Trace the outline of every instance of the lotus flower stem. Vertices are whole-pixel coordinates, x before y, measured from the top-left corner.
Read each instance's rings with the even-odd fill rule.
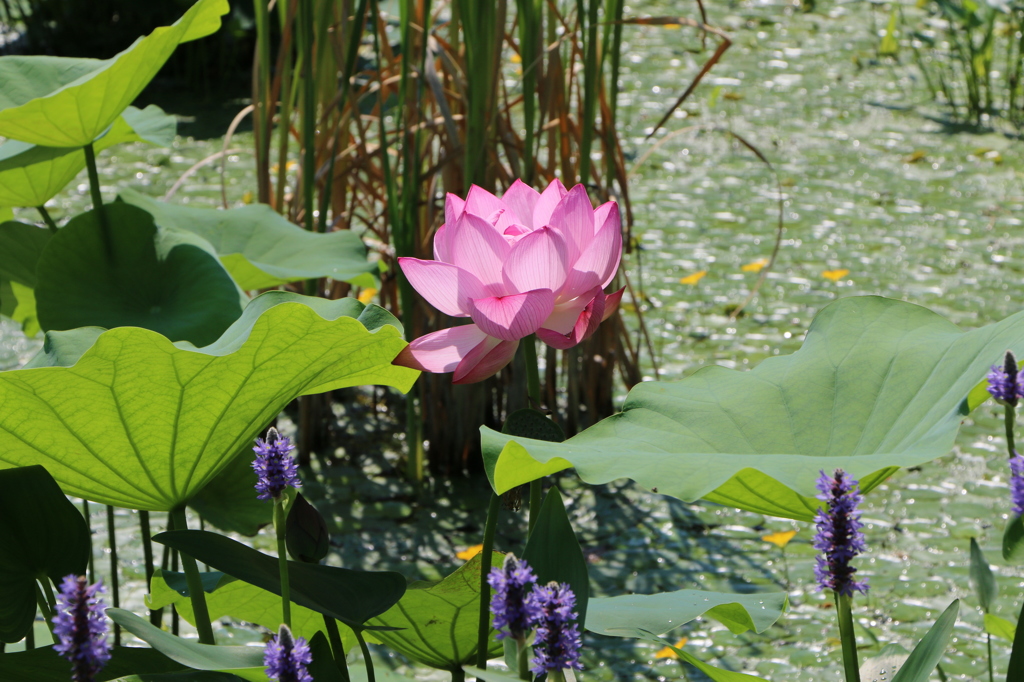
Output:
[[[492,492],[486,520],[481,556],[480,577],[480,595],[478,641],[476,667],[486,670],[487,664],[487,654],[490,625],[490,586],[488,582],[488,578],[492,565],[494,538],[500,506],[500,497]]]
[[[844,595],[834,591],[840,633],[846,682],[860,682],[858,659],[852,614],[852,594]]]
[[[120,606],[119,595],[118,560],[117,554],[115,520],[114,509],[112,505],[107,505],[106,510],[108,537],[108,542],[110,550],[110,581],[112,602],[115,609]],[[120,646],[120,626],[115,623],[113,632],[114,634],[114,646]]]
[[[323,618],[334,658],[343,682],[350,682],[350,675],[347,667],[346,654],[336,620],[324,614]]]
[[[539,408],[541,404],[540,393],[539,366],[536,348],[536,335],[532,334],[525,339],[523,344],[524,356],[527,378],[527,387],[528,401],[533,408]],[[541,480],[530,481],[530,497],[528,531],[528,537],[532,533],[537,521],[541,504],[542,488]]]
[[[282,622],[291,629],[290,593],[288,564],[286,544],[286,537],[287,515],[285,509],[285,498],[282,496],[274,499],[274,525],[276,533],[279,562],[279,571],[281,587],[282,609]]]
[[[36,207],[44,222],[50,230],[51,232],[56,233],[58,228],[55,222],[43,204]]]
[[[373,664],[368,647],[360,629],[353,629],[355,635],[359,643],[362,652],[367,673],[367,682],[376,682]]]
[[[148,511],[140,510],[139,513],[140,529],[144,555],[146,583],[147,587],[151,587],[154,570],[154,557],[151,536],[150,516]],[[157,627],[161,627],[162,623],[162,609],[150,609],[150,623]]]
[[[194,558],[184,552],[179,552],[182,568],[185,574],[188,590],[194,613],[195,623],[199,636],[199,642],[203,644],[216,644],[198,566]],[[187,530],[188,526],[184,507],[179,507],[172,511],[173,526],[175,530]]]

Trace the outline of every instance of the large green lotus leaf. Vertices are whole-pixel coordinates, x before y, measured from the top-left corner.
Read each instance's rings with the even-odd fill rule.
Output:
[[[0,145],[0,206],[31,207],[43,205],[58,193],[86,167],[85,153],[81,148],[47,147],[15,140],[9,140]],[[170,146],[173,142],[176,130],[176,120],[153,104],[142,110],[129,106],[108,131],[93,143],[97,152],[121,143],[143,141],[162,146]]]
[[[387,571],[360,571],[331,566],[288,561],[289,597],[292,602],[333,618],[356,628],[380,630],[380,626],[367,624],[368,620],[383,613],[397,603],[406,590],[406,579],[399,573]],[[186,554],[220,571],[280,596],[281,583],[278,559],[219,534],[195,530],[166,531],[154,536],[154,540]]]
[[[405,344],[395,319],[377,306],[364,306],[352,298],[333,301],[271,291],[251,301],[239,319],[214,344],[198,349],[185,342],[174,344],[155,332],[138,328],[88,329],[48,333],[41,355],[28,368],[0,373],[0,468],[43,464],[67,493],[102,503],[151,511],[168,511],[186,502],[219,473],[295,397],[353,385],[382,384],[408,391],[419,373],[390,364]]]
[[[899,467],[917,466],[950,452],[962,419],[982,398],[977,384],[1008,349],[1024,354],[1024,312],[967,333],[924,307],[879,297],[857,297],[839,300],[823,309],[812,322],[802,348],[792,355],[768,359],[749,372],[709,366],[677,382],[648,382],[632,389],[621,411],[561,444],[511,437],[483,428],[483,444],[489,477],[499,492],[573,465],[584,481],[597,484],[628,477],[649,488],[690,502],[701,498],[750,511],[810,521],[819,503],[813,497],[819,472],[841,468],[860,480],[863,491],[872,489]]]
[[[21,640],[32,626],[36,612],[35,594],[37,577],[58,583],[68,574],[84,574],[87,567],[90,544],[89,531],[82,515],[63,493],[46,469],[39,465],[0,471],[0,563],[0,642],[12,643]]]
[[[329,277],[336,280],[347,281],[376,269],[377,265],[367,260],[365,246],[357,234],[347,229],[322,234],[309,232],[293,224],[268,206],[257,204],[226,210],[179,205],[161,202],[130,189],[120,191],[120,199],[151,212],[160,228],[173,228],[195,233],[211,244],[228,270],[243,289],[252,290],[274,287],[284,283],[319,277]]]
[[[643,632],[664,634],[704,614],[723,623],[735,634],[751,630],[763,632],[780,618],[787,602],[786,594],[782,592],[743,594],[718,593],[701,590],[681,590],[672,592],[649,595],[626,595],[611,597],[591,598],[585,626],[587,630],[600,634],[623,637],[644,637]]]
[[[68,682],[70,678],[70,665],[68,661],[53,650],[52,645],[31,650],[0,655],[0,679],[4,682]],[[119,679],[134,673],[142,676],[147,681],[149,675],[156,675],[183,670],[184,666],[168,658],[154,649],[113,646],[111,659],[95,677],[95,682],[109,682],[115,679]]]
[[[378,631],[373,634],[386,645],[416,661],[435,668],[453,670],[475,659],[477,653],[480,597],[480,575],[483,554],[477,554],[465,564],[439,582],[420,581],[410,584],[400,601],[383,614],[369,621],[370,624],[401,628],[393,631]],[[492,631],[489,640],[488,659],[500,655],[503,649],[502,644],[496,640]],[[491,565],[500,566],[505,556],[495,551]]]
[[[49,147],[82,147],[92,142],[110,126],[147,86],[179,44],[209,35],[220,28],[222,16],[230,10],[228,0],[199,0],[178,22],[168,27],[160,27],[111,59],[105,60],[29,56],[0,57],[0,83],[4,83],[0,98],[0,136]]]
[[[8,221],[0,224],[0,314],[14,319],[23,325],[26,334],[33,337],[39,330],[36,321],[36,314],[33,290],[36,284],[36,264],[51,235],[49,230],[20,222]]]
[[[235,646],[219,646],[204,644],[182,638],[161,630],[133,613],[117,608],[108,608],[105,613],[117,624],[175,662],[194,670],[228,672],[251,682],[268,682],[263,663],[264,650],[259,647]]]
[[[108,329],[125,326],[146,328],[160,333],[173,341],[186,340],[198,346],[212,344],[241,315],[244,297],[206,243],[193,234],[157,229],[151,215],[140,208],[121,203],[102,206],[110,231],[109,244],[97,209],[78,215],[49,239],[36,265],[37,284],[35,290],[36,308],[41,327],[46,331],[96,326]]]
[[[260,625],[274,631],[279,627],[281,620],[282,601],[280,596],[245,582],[220,573],[223,577],[214,589],[206,594],[206,600],[212,621],[228,616],[246,622]],[[146,603],[151,610],[173,605],[183,619],[194,625],[194,615],[185,584],[184,574],[162,571],[158,568],[154,573]],[[294,635],[304,637],[308,642],[318,632],[326,630],[322,614],[294,603],[291,608],[291,628]],[[354,634],[344,623],[338,623],[339,631],[346,651],[357,644]],[[176,582],[178,589],[168,584],[168,580]]]

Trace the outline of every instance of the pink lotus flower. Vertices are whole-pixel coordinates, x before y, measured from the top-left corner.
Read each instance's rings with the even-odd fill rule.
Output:
[[[434,236],[434,261],[400,257],[400,267],[414,288],[433,306],[449,316],[471,318],[473,324],[451,327],[415,339],[393,363],[429,372],[454,372],[453,383],[473,383],[492,376],[511,361],[521,339],[535,333],[544,343],[559,349],[570,348],[592,335],[600,323],[616,310],[623,290],[607,295],[603,291],[617,272],[622,250],[619,212],[616,202],[608,202],[594,209],[582,184],[569,191],[556,179],[541,194],[517,180],[500,199],[474,185],[464,201],[450,193],[446,198],[445,223]]]

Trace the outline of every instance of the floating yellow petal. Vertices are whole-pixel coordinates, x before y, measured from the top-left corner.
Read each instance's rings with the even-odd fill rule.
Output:
[[[365,305],[371,303],[373,299],[378,292],[375,288],[370,287],[364,289],[357,297],[359,301]]]
[[[664,647],[655,654],[655,659],[678,659],[679,657],[677,653],[670,647]],[[675,648],[681,648],[685,646],[688,640],[686,637],[682,637],[674,644]]]
[[[484,545],[480,544],[469,547],[465,550],[456,554],[456,557],[461,560],[468,561],[474,557],[482,551]]]
[[[742,266],[741,270],[745,272],[758,272],[762,269],[770,262],[766,258],[762,258]]]
[[[822,277],[831,280],[829,281],[837,282],[844,277],[849,274],[850,271],[847,269],[837,269],[835,270],[826,270],[821,273]]]
[[[511,63],[521,63],[522,59],[520,55],[517,53],[513,53],[510,58]]]
[[[672,30],[676,30],[681,29],[681,24],[674,23],[671,23],[667,24],[663,24],[664,28]]]
[[[696,285],[707,273],[707,271],[703,270],[687,276],[680,279],[680,283],[685,284],[692,285]]]
[[[789,531],[782,531],[773,533],[766,535],[761,538],[764,541],[774,544],[783,549],[792,539],[798,533],[794,530]]]

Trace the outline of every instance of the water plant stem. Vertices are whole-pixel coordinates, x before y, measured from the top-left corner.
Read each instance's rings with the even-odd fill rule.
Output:
[[[49,581],[44,575],[40,580],[36,582],[35,587],[37,604],[41,612],[53,638],[55,643],[57,639],[53,632],[53,618],[54,614],[50,604],[48,604],[47,600],[44,596],[39,584],[40,581]]]
[[[89,581],[91,584],[96,582],[95,574],[94,557],[92,542],[92,537],[91,516],[88,499],[82,499],[82,511],[87,527],[89,538],[88,576]]]
[[[117,555],[114,508],[110,505],[107,505],[106,510],[107,517],[108,543],[110,550],[110,587],[113,606],[117,609],[120,605],[119,594],[118,562]],[[115,623],[114,628],[114,646],[120,646],[120,626]]]
[[[988,666],[988,670],[990,682],[994,682],[994,675],[992,655],[991,634],[986,631]]]
[[[151,528],[149,512],[144,510],[140,510],[139,515],[141,536],[143,547],[145,568],[146,584],[150,590],[152,587],[152,580],[154,572],[154,557],[151,536]],[[159,628],[162,623],[162,608],[160,609],[150,609],[150,623]]]
[[[216,644],[198,566],[194,558],[184,552],[179,552],[182,568],[185,574],[190,600],[193,608],[196,628],[199,636],[199,642],[203,644]],[[171,514],[174,530],[188,530],[187,521],[184,507],[178,507]]]
[[[282,609],[282,622],[291,629],[290,595],[286,541],[286,527],[287,515],[285,509],[285,499],[281,497],[274,500],[274,526],[277,537],[277,545],[279,560],[279,574],[281,587]]]
[[[529,654],[530,648],[525,641],[516,640],[517,650],[517,666],[520,679],[528,682],[534,678],[529,669]]]
[[[346,654],[335,619],[323,614],[323,618],[334,658],[343,682],[350,682],[350,677],[347,665]]]
[[[852,611],[852,597],[834,593],[841,641],[846,682],[860,682],[859,669]]]
[[[367,682],[375,682],[375,675],[372,661],[368,647],[360,629],[354,629],[354,632],[361,649],[367,673]]]
[[[1009,456],[1012,457],[1015,455],[1015,423],[1016,407],[1012,405],[1006,404],[1005,409],[1004,417],[1006,436]]]
[[[58,227],[43,204],[36,207],[44,222],[50,230],[51,232],[55,233],[58,231]]]
[[[107,254],[111,255],[113,251],[113,242],[111,230],[102,199],[95,152],[91,142],[83,148],[85,153],[89,181],[90,191],[93,207],[97,214],[99,220]]]
[[[500,497],[492,492],[486,518],[481,556],[480,581],[480,601],[476,666],[481,669],[486,669],[488,648],[488,636],[490,628],[490,587],[487,580],[492,564],[494,538],[500,506]]]

